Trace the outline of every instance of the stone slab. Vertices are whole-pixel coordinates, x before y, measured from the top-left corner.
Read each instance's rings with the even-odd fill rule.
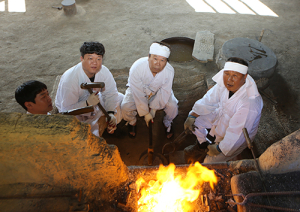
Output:
[[[214,47],[214,34],[208,31],[198,31],[196,35],[194,46],[193,50],[192,57],[196,60],[203,63],[207,63],[209,61],[213,61]]]

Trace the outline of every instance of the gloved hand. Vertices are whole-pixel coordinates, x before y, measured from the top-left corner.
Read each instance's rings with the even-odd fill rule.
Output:
[[[213,145],[208,145],[208,147],[207,147],[209,151],[206,153],[210,156],[215,156],[221,153],[222,152],[219,152],[217,148],[217,144],[211,144]]]
[[[154,109],[150,109],[150,113],[152,116],[154,120],[155,116],[156,110]]]
[[[147,127],[149,126],[149,121],[152,121],[153,123],[153,118],[151,114],[149,113],[144,116],[144,117]]]
[[[108,124],[107,129],[108,133],[112,134],[117,128],[117,121],[115,116],[111,113],[109,115],[111,119],[110,120]],[[107,122],[107,117],[106,120]]]
[[[88,106],[92,105],[93,106],[97,105],[100,101],[99,96],[98,97],[97,93],[94,93],[90,94],[90,95],[87,100]]]
[[[184,130],[190,129],[189,130],[191,131],[185,131],[188,132],[194,132],[195,130],[195,126],[196,128],[195,124],[194,126],[195,118],[191,117],[187,117],[187,118],[184,124]]]

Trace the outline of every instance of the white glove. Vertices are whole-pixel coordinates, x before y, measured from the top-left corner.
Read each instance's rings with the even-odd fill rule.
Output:
[[[90,105],[94,106],[98,104],[100,101],[99,97],[96,93],[92,93],[92,95],[91,93],[87,100],[88,105],[90,106]]]
[[[195,125],[194,127],[195,118],[191,117],[187,117],[187,118],[184,124],[184,128],[185,130],[188,129],[193,132],[195,131]]]
[[[156,110],[154,109],[150,109],[150,113],[152,116],[154,120],[155,116]]]
[[[148,128],[150,120],[153,122],[153,118],[151,114],[149,113],[145,115],[144,118],[147,126]]]
[[[112,114],[110,113],[109,115],[111,119],[110,120],[108,124],[108,125],[107,129],[108,133],[112,134],[117,128],[117,122],[116,117]],[[107,117],[106,120],[107,122]]]

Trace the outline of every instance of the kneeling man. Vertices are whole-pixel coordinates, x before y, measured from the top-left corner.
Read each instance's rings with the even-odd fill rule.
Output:
[[[232,57],[227,60],[223,69],[212,78],[216,83],[203,97],[195,103],[184,124],[185,129],[189,128],[196,136],[198,142],[194,145],[188,147],[184,149],[186,161],[194,161],[204,149],[208,149],[207,155],[204,160],[204,163],[228,161],[240,154],[247,146],[247,144],[242,129],[246,128],[249,134],[250,139],[253,140],[257,132],[263,106],[263,102],[253,78],[247,74],[248,67],[248,63],[241,58]],[[207,142],[207,140],[212,141],[213,144]]]
[[[128,121],[129,137],[136,137],[136,115],[143,116],[148,127],[149,121],[153,122],[153,119],[157,110],[164,109],[166,114],[163,121],[166,133],[168,138],[172,137],[173,133],[171,126],[172,121],[178,115],[178,107],[177,105],[178,101],[173,94],[172,87],[174,75],[174,69],[168,62],[168,58],[170,54],[170,49],[164,43],[156,42],[150,46],[149,56],[138,59],[131,67],[130,69],[126,92],[121,107],[124,120]]]

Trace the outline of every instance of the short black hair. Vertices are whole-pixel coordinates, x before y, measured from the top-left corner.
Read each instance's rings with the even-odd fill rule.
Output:
[[[25,102],[31,102],[35,103],[35,99],[37,94],[38,94],[44,90],[47,89],[47,86],[43,83],[39,81],[33,80],[31,80],[24,83],[17,88],[15,92],[15,98],[18,103],[27,111],[27,109],[25,105]]]
[[[83,58],[85,54],[92,54],[96,53],[95,54],[103,56],[105,53],[105,49],[103,45],[104,44],[102,44],[98,42],[84,42],[82,46],[80,48],[81,55]]]
[[[248,67],[248,63],[244,60],[240,58],[236,57],[231,57],[227,59],[227,62],[234,62],[244,65]]]

